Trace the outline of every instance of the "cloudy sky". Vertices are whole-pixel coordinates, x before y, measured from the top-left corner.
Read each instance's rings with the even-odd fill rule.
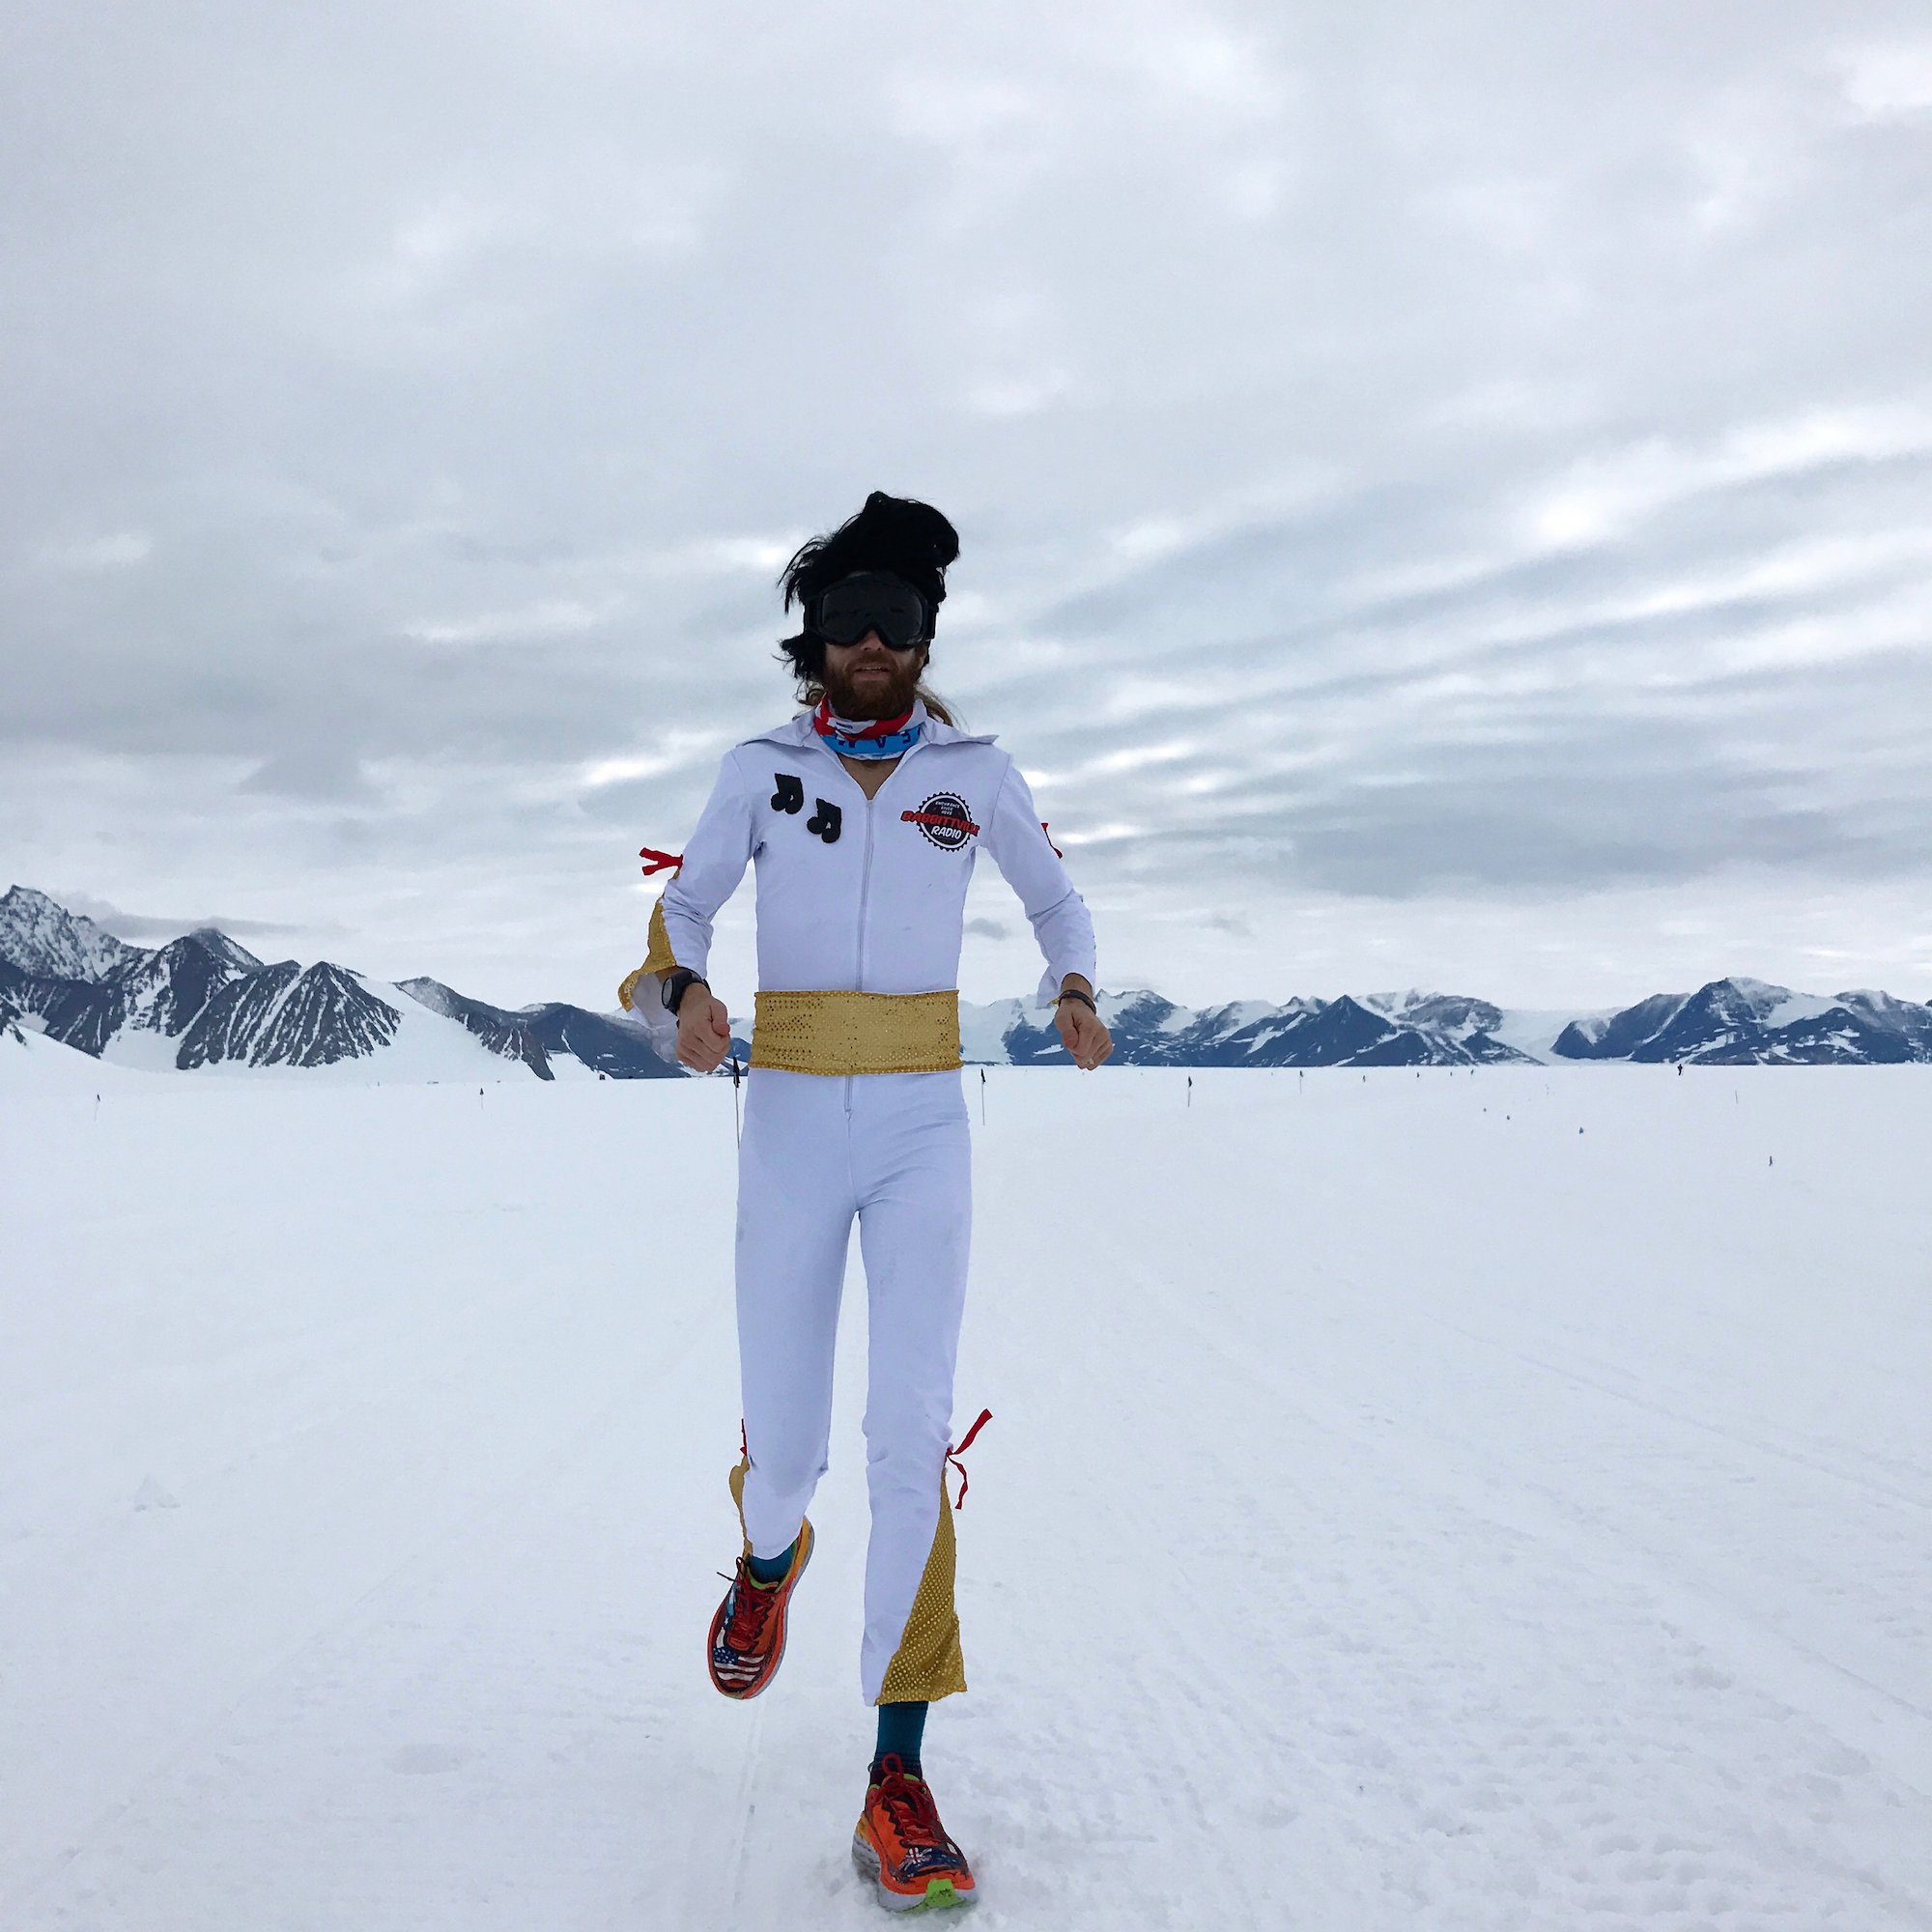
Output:
[[[0,869],[144,940],[214,918],[267,956],[334,957],[384,978],[429,971],[484,999],[607,1004],[643,942],[638,844],[681,845],[725,747],[789,712],[773,575],[793,547],[880,487],[935,500],[962,530],[932,681],[1018,757],[1097,920],[1102,979],[1196,1002],[1426,984],[1532,1006],[1606,1005],[1735,971],[1812,988],[1932,993],[1932,14],[1912,4],[1066,5],[683,7],[581,0],[110,6],[14,0],[0,63]],[[960,984],[975,999],[1023,991],[1038,969],[1016,901],[984,867]],[[749,1005],[749,888],[721,923],[721,991]]]

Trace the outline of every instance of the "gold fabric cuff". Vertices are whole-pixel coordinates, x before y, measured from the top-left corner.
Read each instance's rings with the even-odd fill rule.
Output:
[[[647,929],[647,955],[642,965],[626,977],[618,988],[619,1005],[627,1010],[633,1009],[638,981],[648,974],[662,976],[677,969],[662,912],[662,899],[654,903]]]
[[[962,1066],[956,988],[913,994],[889,994],[851,990],[760,990],[755,994],[751,1066],[823,1075],[952,1070]]]

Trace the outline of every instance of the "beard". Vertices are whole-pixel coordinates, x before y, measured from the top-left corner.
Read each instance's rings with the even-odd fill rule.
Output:
[[[867,675],[856,678],[834,669],[828,654],[820,680],[833,714],[852,720],[875,720],[896,717],[911,708],[925,656],[921,650],[886,654],[885,676]]]

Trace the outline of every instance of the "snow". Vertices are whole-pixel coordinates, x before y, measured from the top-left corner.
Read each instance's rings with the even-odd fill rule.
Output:
[[[1412,987],[1407,989],[1374,992],[1359,996],[1358,1003],[1368,1009],[1389,1016],[1398,1015],[1435,996],[1422,989]]]
[[[0,1026],[0,1094],[11,1101],[15,1094],[53,1093],[92,1096],[117,1084],[139,1083],[139,1076],[123,1066],[109,1065],[44,1035],[43,1023],[34,1016],[23,1016],[15,1023]]]
[[[373,1053],[314,1066],[274,1064],[257,1066],[244,1060],[227,1060],[192,1069],[187,1077],[197,1080],[291,1082],[307,1088],[325,1086],[454,1083],[461,1085],[531,1082],[534,1077],[524,1064],[490,1052],[458,1021],[432,1009],[395,984],[354,975],[365,989],[399,1011],[400,1017],[393,1038]],[[106,1063],[152,1071],[175,1071],[182,1041],[128,1026],[109,1039],[101,1059]]]
[[[1541,1062],[1552,1058],[1554,1040],[1574,1021],[1593,1037],[1599,1037],[1619,1009],[1605,1009],[1594,1012],[1547,1009],[1503,1009],[1501,1022],[1491,1034],[1497,1041]],[[1556,1064],[1566,1065],[1574,1064],[1557,1058]]]
[[[1878,1009],[1898,1006],[1902,1003],[1891,995],[1880,989],[1870,988],[1860,988],[1844,991],[1835,996],[1835,1004],[1853,1004]]]
[[[1761,1023],[1768,1029],[1782,1028],[1804,1020],[1818,1017],[1837,1009],[1842,1004],[1838,999],[1809,995],[1783,990],[1780,997],[1774,1001],[1761,1015]]]
[[[1192,1071],[1060,1072],[998,1067],[968,1075],[978,1218],[957,1420],[991,1406],[957,1525],[969,1694],[934,1708],[925,1753],[947,1822],[979,1866],[981,1926],[1413,1932],[1905,1928],[1932,1917],[1932,1305],[1926,1294],[1932,1073],[1921,1067],[1720,1070]],[[864,1530],[863,1317],[855,1241],[832,1458],[781,1679],[750,1707],[710,1691],[699,1650],[738,1536],[724,1478],[738,1446],[731,1298],[733,1093],[725,1081],[425,1086],[127,1077],[0,1094],[7,1265],[0,1291],[0,1920],[13,1932],[404,1932],[876,1925],[846,1853],[870,1737],[855,1680]]]
[[[195,939],[232,966],[242,972],[260,971],[264,964],[262,960],[228,935],[212,926],[194,927],[187,937]]]
[[[967,1063],[1004,1063],[1006,1059],[1005,1037],[1014,1023],[1029,1016],[1037,1025],[1045,1009],[1030,1012],[1026,1002],[1017,998],[983,1004],[960,1001],[959,1011],[962,1056]],[[739,1037],[749,1040],[752,1037],[749,1016],[744,1021],[732,1020]]]
[[[1294,1016],[1293,1009],[1257,1000],[1237,1000],[1214,1008],[1195,1010],[1179,1009],[1163,1024],[1165,1029],[1181,1032],[1209,1014],[1217,1021],[1212,1034],[1215,1038],[1223,1038],[1280,1013],[1291,1019]]]
[[[180,1037],[163,1035],[136,1024],[123,1027],[109,1038],[95,1065],[153,1073],[179,1073],[178,1059],[182,1043]],[[199,1074],[224,1069],[197,1069]]]
[[[1723,982],[1741,995],[1747,1008],[1764,1028],[1776,1029],[1831,1012],[1842,1003],[1837,998],[1816,996],[1745,977],[1734,977]]]

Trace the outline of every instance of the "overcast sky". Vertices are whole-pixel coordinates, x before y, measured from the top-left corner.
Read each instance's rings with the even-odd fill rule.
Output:
[[[1421,985],[1531,1006],[1605,1006],[1725,974],[1932,996],[1932,13],[1912,5],[1264,5],[654,6],[563,0],[151,6],[13,0],[0,48],[0,868],[144,941],[213,918],[268,957],[331,957],[384,978],[428,971],[483,999],[609,1004],[644,944],[638,845],[681,846],[726,746],[789,715],[774,574],[794,546],[881,488],[936,501],[962,531],[931,679],[1019,759],[1097,922],[1101,980],[1190,1002]],[[976,880],[961,988],[975,999],[1027,990],[1039,966],[1017,904],[988,863]],[[750,880],[721,924],[721,993],[750,1007]]]

